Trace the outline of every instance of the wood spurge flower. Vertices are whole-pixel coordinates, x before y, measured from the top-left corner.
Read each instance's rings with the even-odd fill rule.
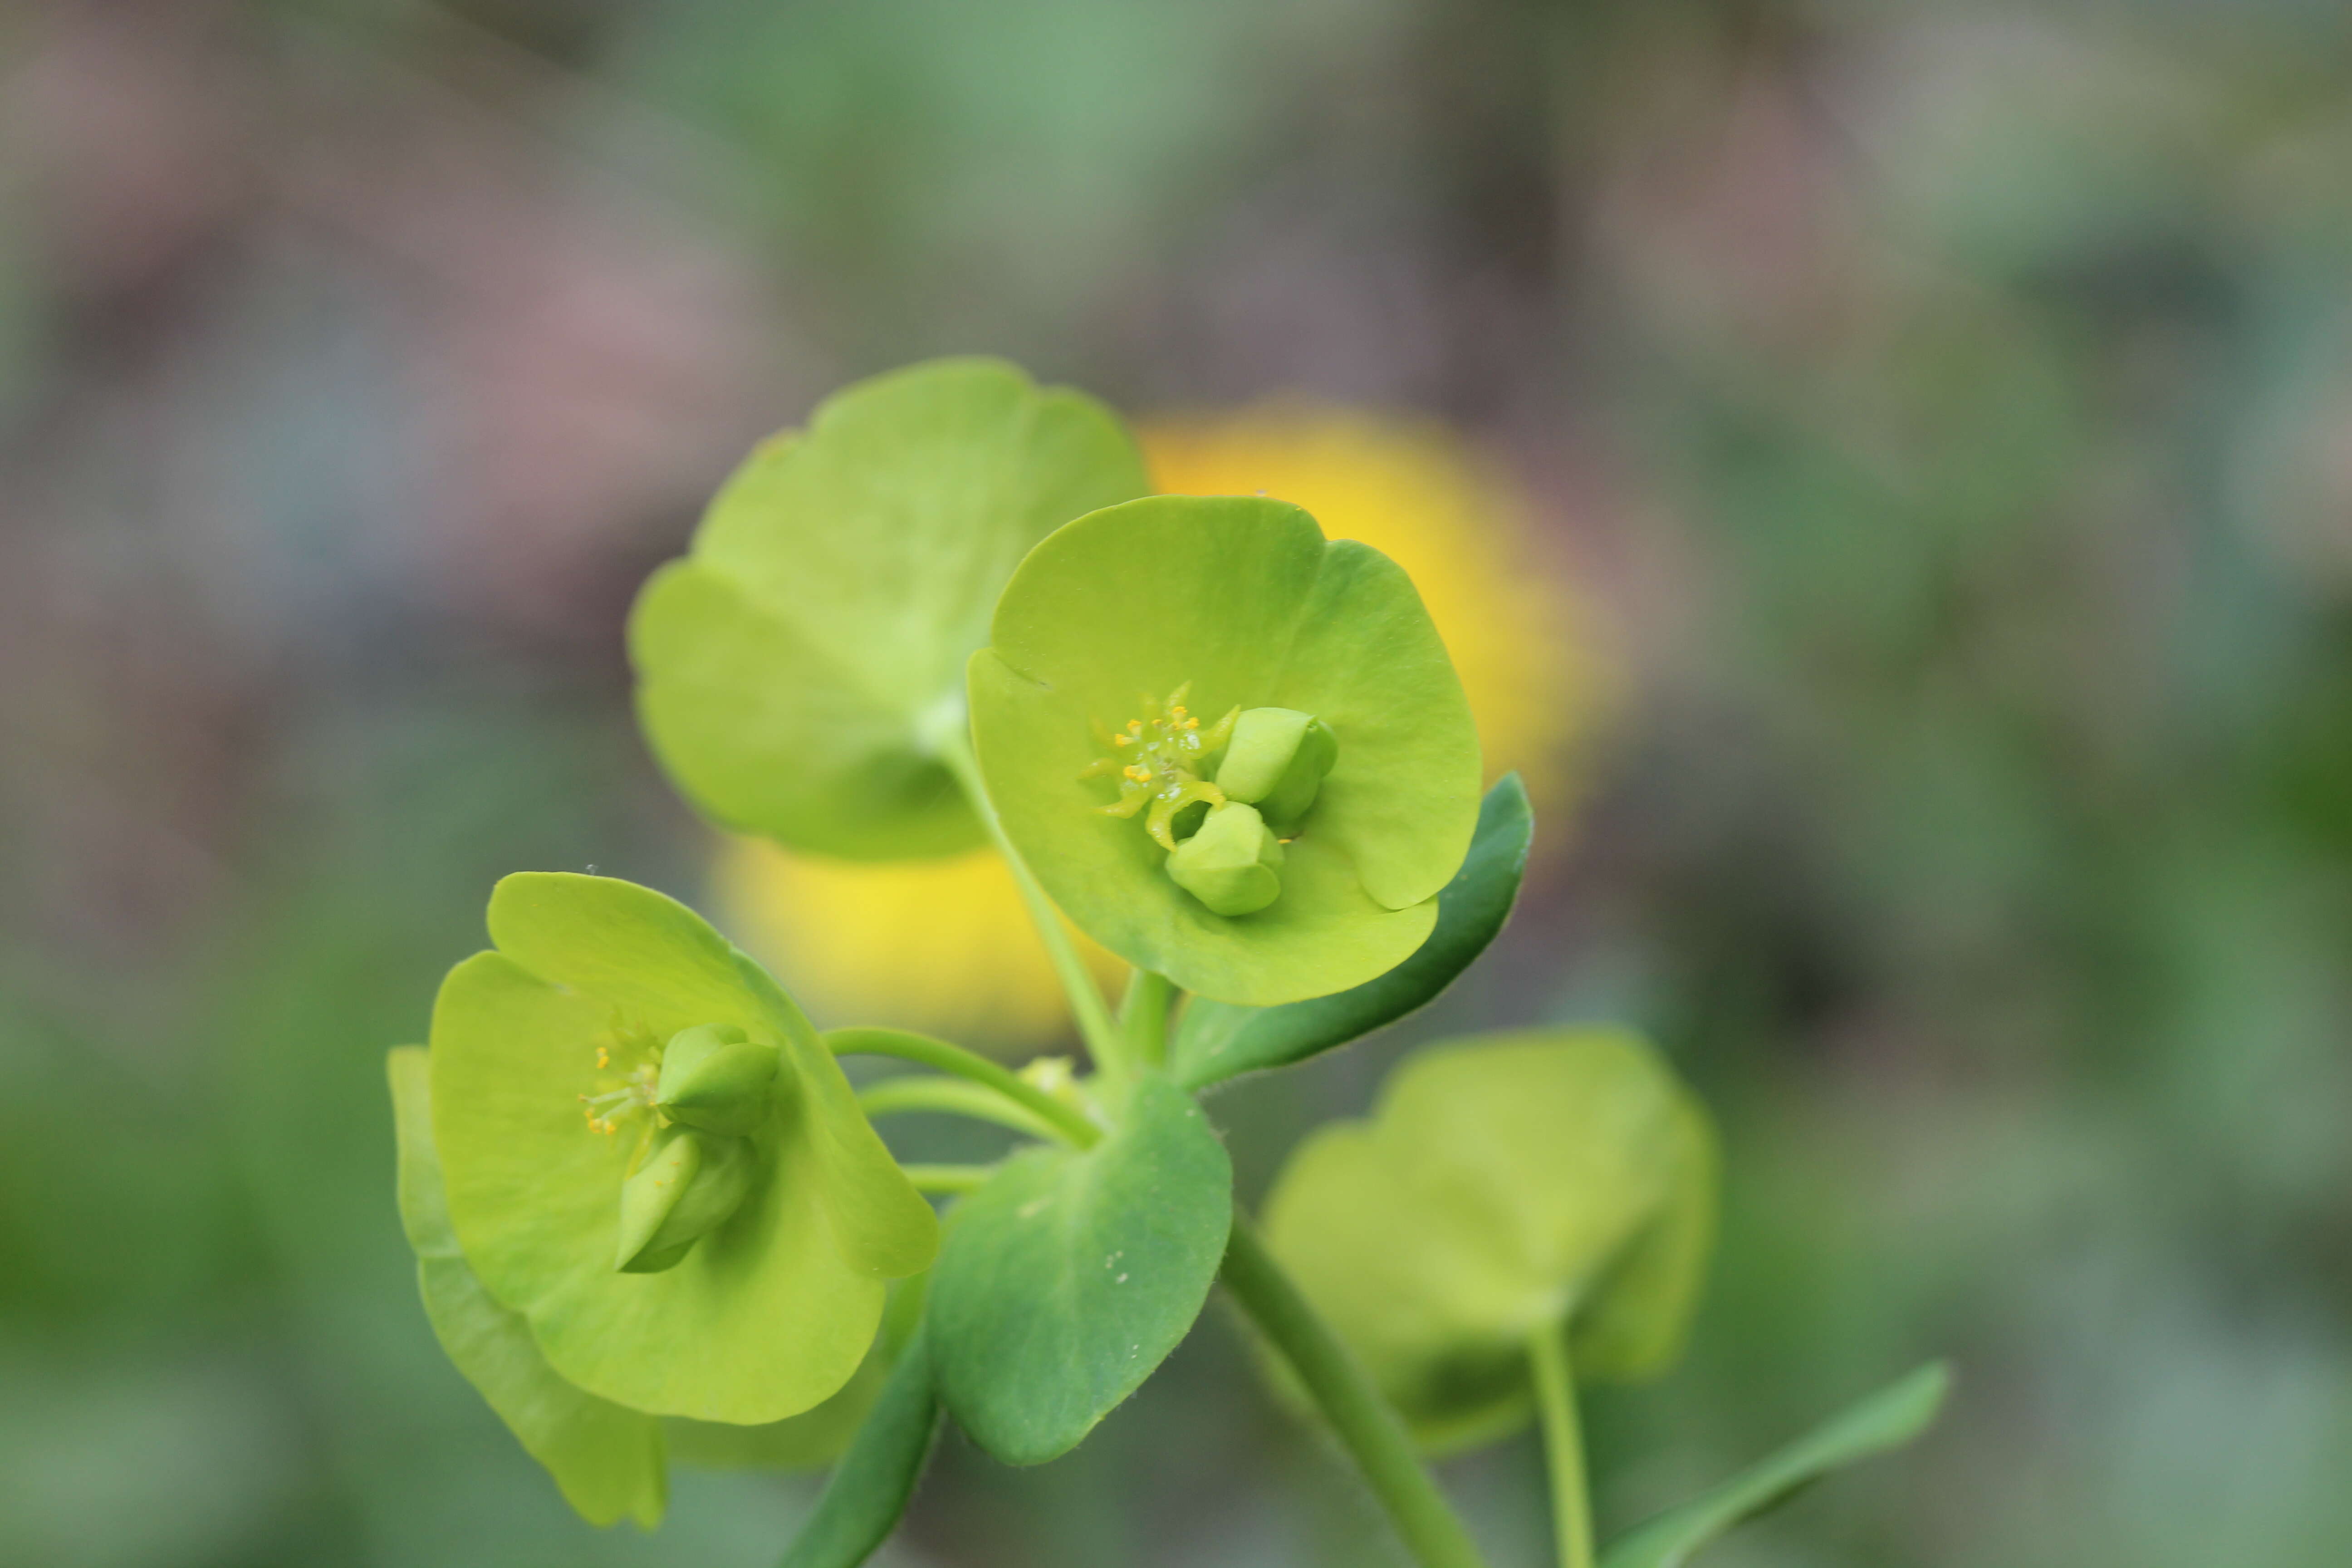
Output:
[[[775,1421],[811,1408],[842,1388],[865,1355],[882,1311],[886,1281],[927,1268],[938,1242],[934,1216],[868,1126],[836,1064],[796,1007],[766,975],[691,912],[658,893],[611,878],[521,873],[499,883],[488,909],[494,948],[457,965],[443,986],[431,1033],[432,1134],[453,1231],[466,1261],[491,1296],[523,1319],[557,1374],[589,1393],[637,1411],[741,1424]],[[621,1082],[590,1097],[590,1124],[579,1114],[583,1084]]]
[[[1443,646],[1405,575],[1379,553],[1348,541],[1329,542],[1299,509],[1269,499],[1158,497],[1108,508],[1071,522],[1033,550],[1004,588],[987,647],[971,663],[972,728],[981,767],[1008,836],[1063,911],[1108,950],[1201,995],[1263,1006],[1341,990],[1391,970],[1425,940],[1435,920],[1435,896],[1463,860],[1478,812],[1480,763],[1475,725]],[[1215,848],[1180,859],[1181,839],[1219,802],[1245,805]],[[1178,705],[1232,727],[1217,757],[1165,726]],[[1122,733],[1140,755],[1106,800],[1103,736]],[[1150,799],[1145,833],[1103,812],[1107,805],[1129,811]],[[1139,693],[1181,691],[1163,707],[1134,717]],[[1280,862],[1246,826],[1255,818],[1279,840]]]

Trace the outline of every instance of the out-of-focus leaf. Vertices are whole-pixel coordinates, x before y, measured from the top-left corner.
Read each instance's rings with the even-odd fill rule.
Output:
[[[1525,1347],[1532,1331],[1567,1321],[1580,1375],[1630,1380],[1661,1371],[1676,1354],[1698,1293],[1712,1240],[1717,1173],[1713,1133],[1703,1111],[1649,1047],[1619,1030],[1534,1030],[1450,1043],[1410,1059],[1388,1084],[1372,1121],[1329,1124],[1303,1143],[1278,1179],[1265,1210],[1267,1244],[1432,1450],[1454,1449],[1500,1436],[1526,1421],[1532,1406]]]
[[[1682,1568],[1698,1550],[1742,1522],[1773,1508],[1829,1472],[1911,1442],[1931,1425],[1948,1395],[1951,1376],[1945,1363],[1930,1363],[1861,1400],[1764,1460],[1703,1494],[1653,1519],[1618,1540],[1602,1555],[1602,1568]]]
[[[1245,1072],[1289,1065],[1360,1037],[1429,1004],[1458,977],[1500,932],[1516,900],[1531,843],[1533,821],[1525,788],[1515,773],[1499,781],[1484,799],[1471,848],[1453,879],[1439,892],[1436,926],[1419,950],[1391,972],[1345,992],[1269,1008],[1256,1008],[1199,997],[1188,1004],[1171,1046],[1171,1071],[1181,1084],[1194,1090]]]
[[[1221,1260],[1231,1219],[1231,1168],[1224,1149],[1189,1095],[1154,1075],[1139,1081],[1117,1131],[1088,1150],[1037,1149],[1019,1155],[957,1207],[933,1279],[927,1326],[942,1399],[961,1426],[999,1459],[1024,1465],[1045,1462],[1067,1451],[1134,1390],[1184,1337],[1202,1308]]]
[[[1147,490],[1139,457],[1118,419],[1096,402],[1068,389],[1036,387],[1009,363],[962,358],[916,365],[845,388],[818,407],[806,432],[782,436],[757,448],[712,501],[688,556],[657,572],[640,595],[629,627],[640,718],[652,747],[689,799],[716,822],[812,851],[856,859],[938,856],[979,844],[982,833],[934,752],[940,728],[961,729],[965,658],[984,642],[998,594],[1027,550],[1062,522]]]

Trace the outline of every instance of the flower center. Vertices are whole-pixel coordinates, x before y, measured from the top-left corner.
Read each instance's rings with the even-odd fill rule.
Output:
[[[597,1046],[595,1066],[598,1072],[594,1091],[578,1094],[589,1130],[608,1136],[615,1133],[622,1121],[644,1114],[650,1117],[656,1100],[662,1047],[646,1027],[625,1021],[616,1013],[608,1042]]]
[[[625,1168],[620,1195],[618,1240],[614,1267],[624,1272],[657,1272],[678,1264],[699,1238],[723,1224],[742,1204],[761,1166],[755,1136],[772,1118],[783,1063],[779,1050],[728,1023],[693,1026],[663,1040],[615,1012],[608,1040],[596,1047],[597,1089],[579,1095],[590,1130],[609,1137],[625,1119],[643,1118],[643,1129]]]
[[[1176,849],[1180,826],[1187,836],[1208,807],[1223,804],[1226,797],[1216,784],[1201,776],[1203,763],[1223,748],[1240,714],[1238,706],[1208,728],[1183,705],[1192,685],[1188,681],[1161,703],[1146,696],[1143,715],[1107,739],[1112,753],[1092,763],[1080,775],[1087,778],[1116,776],[1120,780],[1118,801],[1098,809],[1110,816],[1130,819],[1148,805],[1145,826],[1151,837],[1168,851]],[[1197,804],[1202,809],[1180,821],[1180,815]]]
[[[1144,825],[1152,839],[1170,853],[1164,867],[1170,878],[1215,914],[1235,918],[1263,910],[1279,897],[1285,843],[1298,834],[1337,757],[1338,742],[1329,726],[1311,713],[1284,708],[1234,709],[1207,729],[1184,707],[1189,681],[1161,704],[1146,696],[1144,715],[1104,739],[1111,752],[1082,770],[1082,778],[1118,777],[1118,799],[1097,809],[1128,819],[1149,807]]]

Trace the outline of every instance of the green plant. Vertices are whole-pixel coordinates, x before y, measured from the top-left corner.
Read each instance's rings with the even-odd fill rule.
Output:
[[[992,842],[1012,868],[1069,994],[1092,1070],[1045,1058],[1015,1072],[953,1043],[886,1028],[816,1030],[765,972],[678,903],[615,879],[524,873],[500,882],[488,908],[493,949],[458,964],[441,989],[428,1047],[392,1053],[402,1206],[429,1316],[452,1358],[590,1521],[658,1520],[668,1461],[835,1466],[788,1565],[848,1568],[894,1527],[945,1417],[1004,1462],[1036,1465],[1073,1448],[1185,1338],[1219,1280],[1255,1328],[1273,1382],[1345,1447],[1420,1563],[1466,1568],[1481,1557],[1421,1458],[1541,1422],[1564,1566],[1595,1562],[1574,1401],[1579,1378],[1647,1376],[1673,1361],[1711,1248],[1717,1172],[1708,1118],[1655,1053],[1625,1033],[1534,1031],[1429,1047],[1398,1071],[1370,1121],[1324,1128],[1296,1152],[1258,1225],[1234,1206],[1229,1161],[1198,1097],[1239,1074],[1291,1065],[1391,1023],[1437,995],[1502,929],[1524,871],[1533,823],[1516,777],[1480,795],[1477,737],[1446,653],[1402,572],[1277,500],[1146,496],[1130,443],[1100,406],[989,361],[948,361],[856,386],[756,453],[716,500],[689,555],[648,583],[630,628],[645,730],[685,794],[715,821],[822,854],[888,859]],[[1943,1375],[1927,1372],[1611,1549],[1615,1568],[1665,1565],[1834,1465],[1908,1438],[1933,1415]],[[1007,1125],[1032,1143],[991,1167],[900,1165],[870,1120],[917,1109]],[[1071,947],[1062,915],[1135,967],[1116,1015]],[[836,1058],[888,1055],[931,1070],[853,1092]]]

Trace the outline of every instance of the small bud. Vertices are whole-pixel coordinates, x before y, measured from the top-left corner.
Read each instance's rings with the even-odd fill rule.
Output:
[[[1312,715],[1288,709],[1257,708],[1242,712],[1236,721],[1215,782],[1228,799],[1255,805],[1264,819],[1279,833],[1294,830],[1313,804],[1338,754],[1336,737],[1328,724]]]
[[[1217,915],[1233,916],[1250,914],[1273,903],[1281,890],[1276,870],[1284,860],[1283,848],[1254,806],[1233,802],[1212,809],[1195,835],[1181,843],[1166,860],[1168,875]]]
[[[657,1273],[681,1261],[693,1243],[726,1221],[747,1196],[756,1172],[756,1152],[750,1142],[674,1126],[656,1132],[643,1161],[623,1185],[615,1268],[621,1272]]]
[[[704,1025],[686,1029],[672,1037],[663,1055],[655,1103],[671,1120],[713,1132],[740,1137],[750,1133],[765,1120],[772,1099],[771,1086],[780,1068],[780,1055],[774,1047],[749,1040],[743,1030],[729,1025]]]

